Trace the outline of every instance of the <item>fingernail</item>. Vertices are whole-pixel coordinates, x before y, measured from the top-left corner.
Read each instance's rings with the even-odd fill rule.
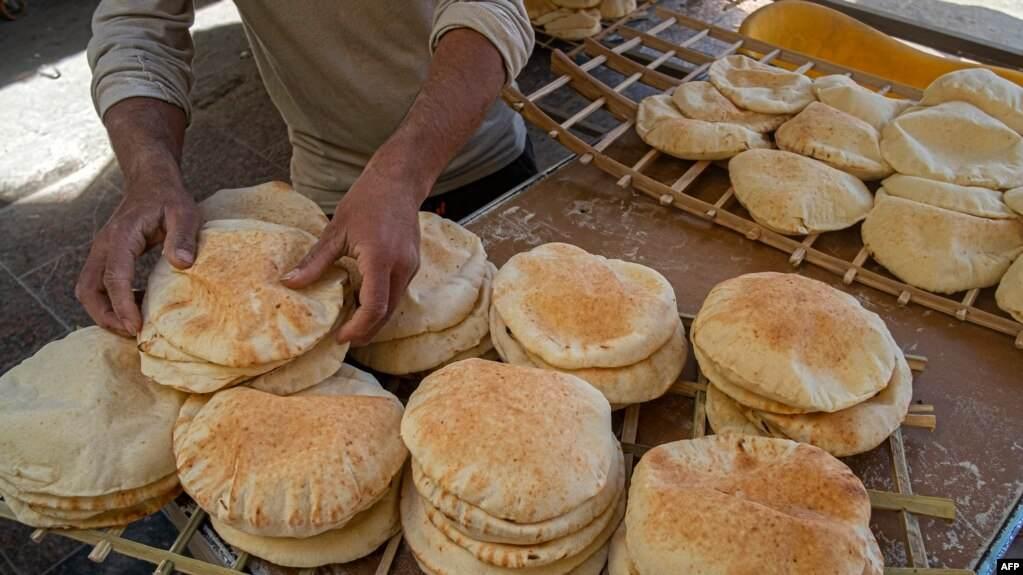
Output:
[[[295,269],[290,271],[283,275],[281,279],[284,281],[289,281],[293,279],[297,276],[299,270]]]
[[[187,250],[183,249],[179,249],[174,252],[176,256],[181,262],[188,263],[193,263],[193,257],[192,253]]]

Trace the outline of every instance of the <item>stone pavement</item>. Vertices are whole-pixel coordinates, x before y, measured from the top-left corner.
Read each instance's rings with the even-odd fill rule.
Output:
[[[120,201],[122,178],[89,99],[89,72],[83,51],[90,35],[89,20],[97,0],[29,0],[29,12],[16,22],[0,22],[0,161],[0,374],[48,342],[91,322],[73,296],[73,286],[92,238]],[[220,188],[245,186],[273,179],[288,180],[290,151],[284,124],[263,89],[232,2],[201,0],[193,33],[196,47],[193,121],[188,130],[183,166],[186,185],[200,200]],[[0,519],[0,575],[38,575],[96,573],[151,573],[152,565],[113,555],[101,566],[88,562],[87,547],[51,534],[40,545],[29,542],[27,528]],[[685,0],[672,3],[695,17],[736,28],[746,14],[769,0]],[[167,548],[174,537],[171,525],[159,514],[129,527],[127,537]],[[540,48],[518,81],[526,93],[550,80],[549,53]],[[562,148],[534,128],[531,133],[542,167],[551,166],[566,155]],[[145,278],[157,256],[153,251],[138,265],[137,278]]]

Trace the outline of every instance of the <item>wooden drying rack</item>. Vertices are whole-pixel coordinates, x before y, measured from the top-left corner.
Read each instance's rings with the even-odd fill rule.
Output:
[[[623,163],[607,152],[618,139],[633,130],[638,104],[625,93],[644,86],[659,92],[669,91],[682,83],[702,77],[716,59],[742,52],[766,63],[805,73],[844,74],[881,94],[890,92],[904,98],[919,99],[919,90],[851,70],[764,43],[660,7],[652,7],[655,25],[643,31],[619,21],[612,30],[625,41],[612,48],[594,39],[586,39],[577,50],[588,58],[583,64],[557,49],[552,52],[552,68],[559,78],[525,96],[511,86],[504,89],[503,98],[524,117],[574,153],[583,165],[591,164],[615,178],[620,188],[637,190],[664,205],[674,207],[785,252],[794,267],[809,262],[841,277],[846,285],[856,282],[895,296],[900,307],[913,302],[951,316],[1014,337],[1016,347],[1023,350],[1023,324],[1005,316],[975,307],[981,289],[971,289],[958,300],[913,287],[888,275],[866,268],[871,256],[862,244],[854,258],[847,260],[814,248],[820,233],[797,238],[775,233],[730,208],[738,207],[730,187],[714,201],[705,201],[688,192],[711,165],[711,161],[677,162],[685,170],[669,184],[644,173],[662,154],[651,147],[637,162]],[[540,100],[567,86],[590,102],[563,121],[556,121],[540,107]],[[600,109],[609,113],[619,123],[590,143],[572,130]],[[624,54],[639,48],[657,56],[644,65]],[[613,86],[607,85],[594,74],[609,71],[626,78]],[[689,71],[680,77],[660,71],[668,63]],[[718,46],[711,55],[695,48],[709,44]],[[674,37],[688,36],[678,43],[660,36],[670,31]]]

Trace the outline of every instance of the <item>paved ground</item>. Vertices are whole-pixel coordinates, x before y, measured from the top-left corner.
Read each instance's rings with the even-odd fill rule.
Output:
[[[72,287],[93,236],[119,202],[121,177],[89,100],[89,73],[83,51],[90,35],[89,18],[97,0],[30,0],[31,11],[16,23],[0,23],[0,127],[0,322],[0,374],[53,339],[90,322],[73,297]],[[285,127],[263,90],[232,3],[201,1],[194,34],[197,53],[195,61],[194,119],[188,131],[183,170],[188,188],[200,199],[223,187],[237,187],[273,179],[287,180],[290,154]],[[0,575],[38,575],[96,573],[150,573],[152,567],[126,558],[110,558],[102,568],[87,561],[87,548],[53,535],[37,545],[28,542],[29,529],[0,520]],[[978,35],[998,34],[1004,43],[1022,30],[1019,0],[991,0],[985,4],[1002,9],[1008,16],[990,15],[982,9],[964,11],[940,0],[862,0],[870,4],[916,9],[922,18],[933,18],[947,8],[960,19],[946,22],[960,28],[970,21],[982,22]],[[736,27],[745,14],[768,0],[681,0],[690,15]],[[173,537],[169,524],[159,515],[131,526],[128,537],[166,547]],[[520,81],[525,90],[538,86],[547,78],[548,53],[538,51]],[[534,140],[543,166],[556,162],[565,152],[547,138],[534,132]],[[139,267],[142,278],[155,258],[150,254]]]

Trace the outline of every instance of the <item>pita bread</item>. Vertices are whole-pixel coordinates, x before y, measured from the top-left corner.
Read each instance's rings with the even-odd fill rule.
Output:
[[[310,568],[331,564],[351,562],[370,554],[400,530],[399,497],[401,479],[397,477],[384,496],[371,507],[353,517],[344,527],[332,530],[307,538],[267,537],[248,534],[223,523],[215,518],[211,518],[212,526],[225,541],[236,548],[281,566],[300,568]]]
[[[339,268],[330,271],[314,284],[302,290],[291,290],[280,283],[280,275],[298,263],[315,243],[315,237],[301,230],[253,220],[219,220],[205,223],[199,235],[198,254],[195,263],[187,270],[177,270],[161,259],[150,276],[147,291],[151,313],[143,319],[153,323],[156,332],[175,348],[211,363],[231,367],[246,367],[295,358],[308,350],[330,332],[341,312],[345,271]],[[146,351],[147,342],[139,341],[140,349]]]
[[[560,373],[472,359],[444,367],[425,378],[410,398],[401,426],[402,438],[425,475],[432,479],[441,489],[497,518],[520,523],[536,523],[566,514],[601,492],[611,474],[610,470],[618,447],[611,430],[610,405],[596,389],[578,378]]]
[[[608,575],[640,575],[629,555],[626,543],[626,528],[623,521],[614,533],[609,545],[608,568]]]
[[[663,395],[678,378],[682,371],[687,357],[684,326],[679,320],[676,330],[666,343],[648,358],[635,364],[612,368],[586,368],[574,370],[566,370],[550,365],[524,348],[515,339],[496,311],[491,310],[491,337],[502,356],[507,363],[558,371],[579,377],[594,386],[606,397],[613,407],[653,400]]]
[[[685,117],[675,106],[668,95],[660,94],[647,97],[639,103],[636,120],[636,131],[644,142],[662,152],[678,158],[692,160],[715,160],[729,158],[740,152],[753,148],[770,148],[772,143],[762,135],[741,125],[721,122],[709,122]]]
[[[180,493],[180,488],[176,488],[163,494],[130,507],[103,511],[87,517],[74,517],[75,511],[63,514],[59,509],[45,515],[34,510],[27,504],[9,494],[4,494],[4,501],[15,515],[19,522],[35,527],[48,528],[97,529],[101,528],[126,525],[156,512],[169,503]]]
[[[599,10],[594,9],[584,10],[561,9],[545,14],[534,21],[536,25],[543,26],[544,32],[551,36],[565,40],[581,40],[599,33],[601,29],[600,16]]]
[[[881,149],[885,159],[900,173],[969,186],[978,186],[996,189],[1006,189],[1023,185],[1023,137],[999,121],[966,102],[947,102],[936,106],[911,110],[901,115],[886,126],[883,131]]]
[[[583,552],[602,534],[606,532],[610,523],[616,519],[620,520],[617,502],[624,497],[625,476],[623,470],[617,477],[614,502],[592,521],[579,529],[559,538],[544,542],[532,544],[507,544],[477,541],[465,535],[452,520],[435,508],[424,498],[423,503],[428,517],[432,524],[450,540],[467,551],[480,561],[501,567],[521,569],[549,565],[565,558],[575,556]]]
[[[647,358],[664,345],[676,330],[678,313],[673,287],[660,273],[645,266],[590,254],[576,246],[552,242],[514,256],[501,268],[494,281],[493,303],[501,318],[522,345],[549,364],[562,369],[577,369],[597,367],[619,367],[637,363]]]
[[[1008,207],[1014,211],[1017,215],[1023,215],[1023,187],[1005,191],[1003,198]]]
[[[376,371],[396,375],[424,372],[439,367],[456,355],[479,346],[488,338],[489,330],[488,316],[491,299],[491,282],[497,268],[489,264],[475,304],[467,318],[459,324],[437,332],[428,332],[401,339],[372,343],[364,347],[353,349],[351,355],[358,362]]]
[[[714,362],[707,357],[695,343],[693,347],[695,357],[701,370],[713,386],[735,402],[741,405],[775,413],[788,414],[799,414],[814,411],[806,408],[796,408],[751,392],[747,390],[755,385],[745,381],[734,372]]]
[[[912,373],[903,355],[899,351],[896,368],[888,385],[876,395],[862,403],[836,413],[816,413],[801,415],[782,415],[756,411],[756,419],[763,422],[773,434],[816,446],[839,458],[870,451],[885,441],[893,431],[899,428],[906,416],[912,397]]]
[[[733,157],[729,162],[728,170],[735,196],[757,222],[771,230],[784,234],[808,234],[848,228],[865,218],[873,203],[873,197],[867,188],[858,178],[810,158],[789,152],[776,150],[750,150]]]
[[[169,432],[185,395],[156,384],[142,375],[139,368],[139,355],[132,342],[94,326],[77,330],[62,339],[49,343],[32,356],[0,376],[0,450],[0,478],[19,491],[62,497],[98,497],[147,487],[175,472]]]
[[[250,534],[277,537],[310,537],[340,527],[381,498],[408,455],[398,436],[401,406],[381,397],[311,395],[282,397],[242,387],[219,392],[197,409],[187,403],[174,429],[175,454],[181,483],[199,506],[223,523]]]
[[[549,520],[535,523],[516,523],[493,517],[477,507],[467,503],[442,490],[434,481],[425,475],[414,460],[411,466],[412,478],[420,495],[445,516],[451,520],[450,525],[465,536],[478,542],[489,542],[516,545],[533,545],[563,538],[584,528],[611,507],[623,488],[625,479],[624,458],[619,447],[608,481],[599,493],[579,506],[562,515]]]
[[[878,131],[865,121],[822,103],[814,102],[791,120],[782,125],[774,135],[778,148],[814,158],[866,181],[881,179],[892,173],[892,168],[881,154]]]
[[[260,366],[237,368],[226,367],[204,362],[199,363],[171,361],[158,358],[141,353],[140,369],[143,374],[162,385],[174,388],[189,393],[211,393],[244,382],[287,363],[287,361],[274,362]]]
[[[998,306],[1018,321],[1023,323],[1023,257],[1018,257],[1005,274],[1001,280],[995,295]]]
[[[672,101],[680,112],[687,118],[709,122],[722,122],[740,125],[758,133],[772,132],[792,116],[784,114],[764,114],[741,109],[734,104],[709,82],[703,81],[690,81],[677,86],[672,94]]]
[[[708,75],[711,83],[737,106],[744,109],[765,114],[794,114],[799,112],[814,100],[812,89],[812,81],[804,75],[758,62],[746,56],[740,55],[730,55],[716,61],[710,66]]]
[[[343,364],[336,373],[316,385],[293,394],[299,396],[315,396],[320,395],[341,396],[352,395],[371,396],[387,398],[401,406],[401,402],[396,396],[384,389],[373,375],[348,364]]]
[[[419,495],[410,479],[406,475],[401,500],[401,519],[405,540],[422,570],[429,575],[599,575],[606,562],[607,556],[606,543],[625,512],[625,498],[619,499],[615,516],[606,530],[599,535],[582,553],[543,566],[528,568],[512,568],[498,567],[478,560],[473,555],[450,540],[429,521],[426,512],[427,502]]]
[[[717,435],[660,445],[645,454],[636,467],[632,480],[626,523],[626,547],[638,573],[734,573],[748,568],[750,557],[756,557],[760,572],[795,575],[820,573],[822,564],[832,573],[881,575],[884,566],[869,526],[870,502],[865,487],[846,465],[818,448],[782,439],[730,435]],[[679,522],[679,517],[696,518]]]
[[[438,332],[459,324],[470,314],[476,303],[487,269],[487,257],[479,237],[456,223],[429,212],[419,212],[420,236],[420,265],[393,314],[374,338],[373,342],[390,341],[430,332]]]
[[[996,285],[1012,262],[1023,250],[1023,221],[981,218],[889,195],[881,189],[875,198],[875,206],[864,222],[861,232],[864,244],[874,258],[898,278],[911,285],[937,293],[951,293]]]
[[[551,12],[558,10],[558,6],[550,0],[525,0],[524,3],[529,19],[533,22],[545,15]]]
[[[602,0],[550,0],[556,5],[563,8],[577,10],[591,8],[597,8],[600,4]]]
[[[813,92],[817,99],[824,104],[863,120],[879,131],[889,122],[905,110],[914,105],[913,101],[890,98],[862,86],[848,76],[837,74],[817,77],[813,82]]]
[[[721,435],[728,434],[756,436],[768,436],[755,425],[744,415],[742,407],[738,403],[721,391],[714,385],[708,385],[705,405],[707,418],[715,434]]]
[[[952,71],[934,80],[924,91],[921,104],[930,106],[952,101],[966,102],[980,109],[989,115],[997,119],[1018,133],[1023,134],[1023,88],[985,68],[978,67]]]
[[[287,363],[253,379],[245,384],[249,387],[277,395],[290,395],[317,384],[334,374],[341,368],[349,347],[348,343],[339,344],[332,333],[327,333],[310,351]]]
[[[277,180],[246,188],[220,190],[201,202],[198,207],[205,221],[232,219],[248,219],[262,221],[300,229],[318,237],[329,222],[327,217],[316,203],[295,191],[289,184]]]
[[[637,9],[637,0],[603,0],[600,4],[600,9],[601,19],[606,20],[617,20],[628,15]]]
[[[0,478],[0,491],[10,493],[33,508],[40,507],[42,511],[86,511],[94,514],[115,509],[122,509],[138,505],[147,500],[158,497],[179,488],[179,483],[176,471],[150,484],[134,489],[118,491],[98,496],[57,496],[18,490],[4,480]]]
[[[693,323],[693,343],[707,358],[737,374],[748,391],[795,408],[816,411],[834,412],[864,401],[886,386],[895,367],[897,349],[885,324],[877,314],[864,309],[856,299],[824,283],[797,275],[768,272],[743,275],[720,283],[711,290]]]
[[[995,219],[1013,219],[1017,216],[1005,203],[1001,192],[980,187],[965,186],[917,177],[895,174],[884,180],[882,184],[886,194],[938,207],[980,217]]]

